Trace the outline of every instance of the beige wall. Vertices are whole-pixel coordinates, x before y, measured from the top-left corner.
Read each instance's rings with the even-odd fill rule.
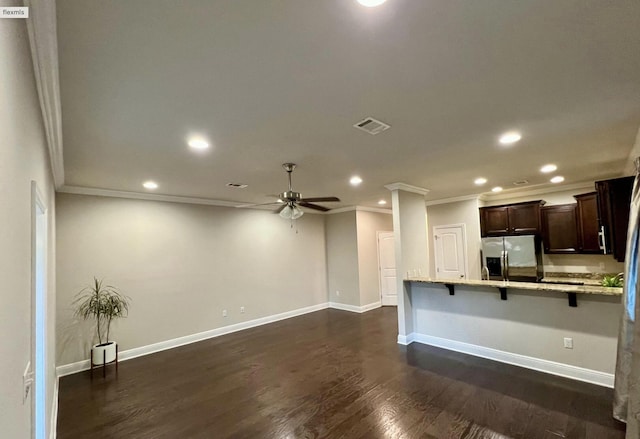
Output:
[[[578,307],[572,308],[568,306],[566,294],[557,293],[543,293],[509,289],[507,301],[501,301],[496,288],[456,286],[455,296],[450,296],[442,284],[432,286],[412,284],[412,303],[415,316],[415,333],[433,336],[585,368],[607,373],[613,373],[616,359],[617,333],[621,310],[620,297],[578,295]],[[563,337],[573,337],[574,348],[566,350],[563,346]]]
[[[325,216],[326,226],[327,272],[327,279],[329,295],[329,301],[339,303],[356,306],[360,306],[360,289],[358,263],[358,253],[357,232],[356,211],[349,211]]]
[[[381,301],[380,293],[378,251],[377,232],[384,231],[393,231],[393,226],[392,215],[381,213],[362,211],[356,211],[357,235],[358,263],[360,302],[361,306],[367,305]]]
[[[444,204],[432,205],[427,207],[428,238],[429,240],[429,269],[430,277],[436,278],[435,266],[434,245],[433,237],[434,235],[434,227],[458,224],[464,224],[465,226],[468,275],[468,279],[480,279],[481,273],[481,264],[480,257],[481,243],[478,199],[474,199]]]
[[[118,287],[133,300],[129,317],[116,323],[113,338],[119,342],[121,351],[326,302],[327,298],[324,216],[308,214],[297,221],[297,232],[288,222],[268,211],[65,194],[58,194],[58,335],[58,365],[66,364],[88,358],[89,339],[81,336],[84,327],[75,323],[70,307],[73,297],[95,275]],[[228,310],[228,317],[221,316],[224,309]],[[245,307],[245,314],[240,314],[240,307]]]
[[[2,59],[0,63],[0,164],[0,273],[2,284],[0,295],[0,424],[2,438],[31,438],[29,402],[23,405],[23,391],[22,376],[31,354],[31,301],[32,291],[31,180],[36,182],[47,206],[49,227],[47,322],[46,330],[48,347],[47,358],[47,421],[50,417],[55,377],[54,357],[55,347],[54,325],[55,321],[55,241],[54,230],[55,210],[52,180],[32,65],[25,20],[2,19],[0,25],[0,51]]]
[[[363,306],[380,302],[380,296],[378,270],[377,231],[392,231],[393,227],[391,214],[353,210],[346,212],[326,215],[327,273],[330,302],[355,306]]]

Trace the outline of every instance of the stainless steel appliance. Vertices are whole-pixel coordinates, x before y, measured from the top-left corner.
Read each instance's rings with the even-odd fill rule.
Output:
[[[495,237],[482,238],[482,253],[483,275],[488,274],[488,278],[492,280],[508,280],[536,282],[540,280],[543,274],[541,244],[539,237],[532,235]]]

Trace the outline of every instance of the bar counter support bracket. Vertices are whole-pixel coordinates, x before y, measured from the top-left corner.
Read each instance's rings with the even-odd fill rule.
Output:
[[[569,292],[568,295],[568,302],[570,307],[577,307],[577,294],[572,292]]]
[[[454,285],[452,284],[445,284],[449,291],[449,295],[453,295],[455,294]]]
[[[503,287],[498,287],[498,288],[500,292],[500,296],[501,300],[507,300],[507,288]]]

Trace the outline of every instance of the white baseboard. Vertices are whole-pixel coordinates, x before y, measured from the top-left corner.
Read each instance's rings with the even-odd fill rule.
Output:
[[[382,301],[382,306],[396,306],[398,305],[397,300],[397,296],[393,296],[391,297],[383,298]]]
[[[414,340],[414,335],[412,332],[411,334],[405,335],[398,335],[398,340],[397,342],[398,344],[407,345],[411,344]]]
[[[362,313],[381,307],[382,305],[380,301],[361,306],[358,306],[333,302],[329,302],[329,308],[358,313]]]
[[[57,435],[57,428],[58,406],[58,401],[59,381],[59,377],[56,377],[53,391],[50,425],[49,439],[56,439]]]
[[[247,329],[325,309],[329,307],[329,303],[323,303],[306,307],[274,315],[222,327],[207,331],[160,342],[119,352],[119,361],[123,361],[192,343]],[[56,367],[57,376],[60,377],[90,369],[90,360],[84,360]]]
[[[576,380],[590,383],[606,387],[612,388],[614,384],[614,375],[612,374],[571,365],[513,353],[443,338],[416,333],[412,333],[406,336],[398,336],[398,344],[409,344],[413,341],[450,350],[472,355],[543,372]]]

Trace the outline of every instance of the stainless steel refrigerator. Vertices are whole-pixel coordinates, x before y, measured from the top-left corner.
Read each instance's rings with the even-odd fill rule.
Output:
[[[483,277],[493,280],[508,280],[536,282],[540,280],[543,274],[541,246],[540,239],[533,235],[494,237],[482,238],[482,251]]]

